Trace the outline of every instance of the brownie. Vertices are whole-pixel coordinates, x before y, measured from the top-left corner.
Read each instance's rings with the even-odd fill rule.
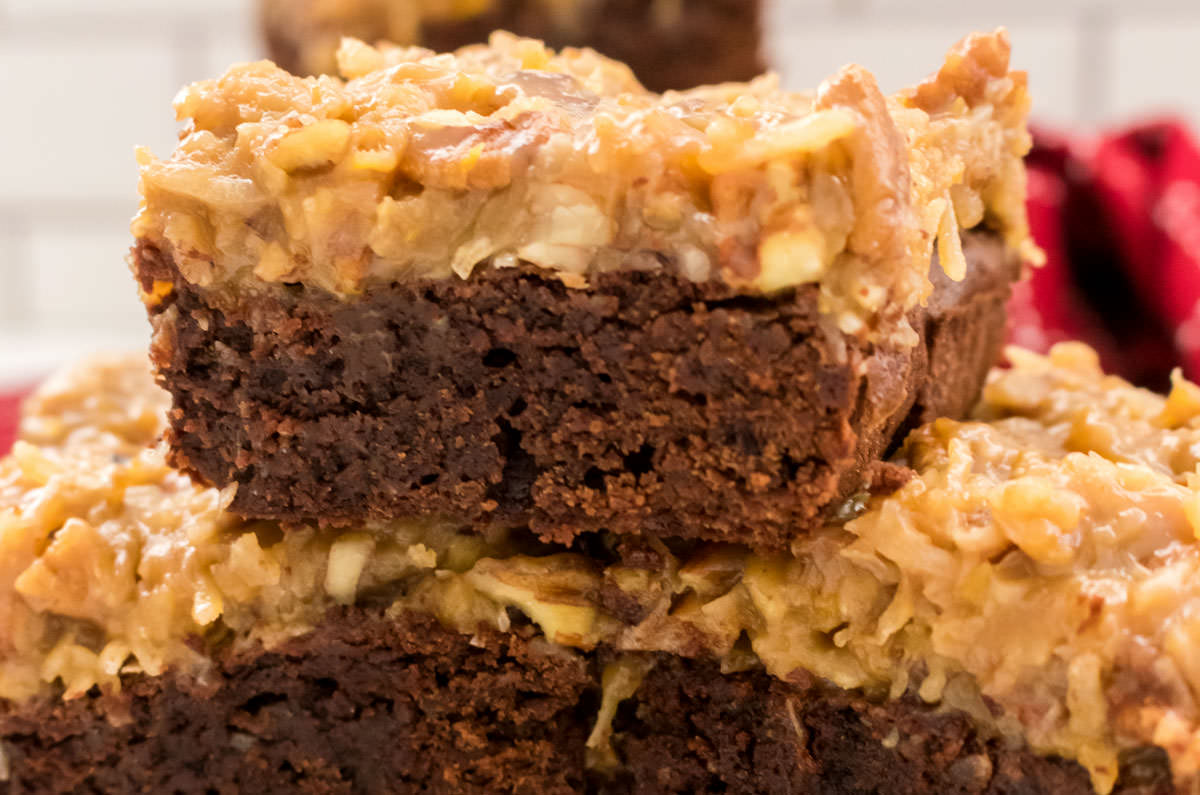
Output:
[[[545,539],[565,543],[589,531],[729,541],[782,549],[796,533],[820,524],[846,497],[866,487],[901,427],[935,416],[960,416],[973,402],[1002,341],[1005,303],[1019,263],[993,235],[972,232],[964,240],[970,268],[962,284],[943,278],[928,308],[915,312],[924,346],[865,345],[822,322],[816,290],[804,287],[768,297],[741,296],[716,284],[626,272],[600,275],[584,293],[526,269],[488,269],[474,278],[395,283],[349,303],[302,287],[271,290],[232,310],[213,305],[160,250],[142,244],[135,250],[135,267],[144,288],[169,282],[172,296],[153,309],[156,338],[152,353],[161,381],[174,397],[169,434],[174,464],[209,484],[238,484],[231,509],[242,516],[333,523],[426,514],[445,515],[467,524],[526,523]]]
[[[506,33],[449,55],[344,40],[339,55],[343,77],[301,78],[260,62],[184,89],[176,105],[189,130],[167,161],[140,153],[142,205],[135,222],[132,265],[155,330],[153,361],[174,402],[168,439],[173,464],[209,486],[237,486],[231,508],[242,517],[341,525],[433,514],[470,526],[519,525],[564,545],[589,531],[732,542],[773,550],[826,521],[847,497],[897,480],[881,459],[913,423],[967,411],[998,351],[1005,299],[1022,262],[1036,257],[1024,211],[1025,75],[1009,68],[1009,42],[1003,31],[963,38],[929,80],[889,98],[862,67],[845,67],[812,95],[782,91],[771,80],[654,94],[635,84],[625,66],[590,51],[558,52]]]
[[[673,793],[991,793],[1065,795],[1093,792],[1083,769],[1072,762],[1037,756],[1021,745],[981,733],[963,713],[933,709],[912,698],[884,704],[812,680],[783,683],[757,671],[724,675],[717,664],[660,655],[635,696],[622,704],[614,724],[614,746],[622,762],[605,773],[585,769],[586,741],[595,719],[600,687],[597,660],[510,633],[483,631],[474,638],[446,631],[428,617],[409,613],[394,620],[365,609],[341,609],[316,631],[268,652],[258,649],[224,652],[205,678],[127,676],[120,692],[3,707],[0,722],[5,775],[0,791],[13,795],[104,792],[261,793],[586,793],[655,795]],[[1155,795],[1173,792],[1164,756],[1146,751],[1130,761],[1115,792],[1125,795]]]
[[[372,4],[346,0],[338,4],[322,3],[319,11],[312,0],[261,0],[261,20],[270,56],[281,66],[300,75],[335,70],[334,52],[341,36],[350,35],[369,41],[389,40],[399,44],[417,44],[438,51],[451,51],[468,44],[485,42],[492,31],[500,29],[543,40],[553,47],[587,46],[628,64],[646,87],[658,91],[753,78],[766,70],[761,43],[761,0],[681,0],[675,4],[654,0],[608,0],[576,4],[569,14],[555,13],[544,0],[494,0],[473,13],[430,15],[411,28],[407,19],[421,14],[417,0],[389,0]]]

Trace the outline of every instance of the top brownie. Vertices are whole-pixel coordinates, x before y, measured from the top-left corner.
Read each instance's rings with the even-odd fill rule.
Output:
[[[909,422],[968,409],[999,342],[1003,302],[1022,255],[1031,252],[1023,206],[1027,97],[1024,74],[1009,71],[1007,37],[1002,33],[965,38],[935,76],[913,89],[885,99],[866,70],[847,66],[812,95],[781,92],[773,78],[659,95],[643,90],[626,67],[588,51],[551,52],[537,42],[503,34],[452,55],[347,42],[339,55],[344,79],[295,77],[267,63],[246,65],[183,91],[176,105],[186,124],[177,152],[165,162],[143,152],[134,266],[156,329],[154,361],[174,400],[170,435],[175,462],[213,485],[239,484],[232,509],[249,516],[340,521],[432,513],[477,523],[524,522],[560,542],[590,530],[729,540],[779,547],[882,474],[875,463]]]
[[[261,20],[271,58],[287,70],[308,74],[337,73],[336,53],[342,37],[426,46],[439,52],[485,41],[495,29],[543,40],[551,47],[586,46],[628,64],[644,84],[654,90],[682,89],[702,84],[749,80],[765,72],[761,42],[762,4],[757,0],[470,0],[466,2],[430,2],[426,0],[260,0]]]

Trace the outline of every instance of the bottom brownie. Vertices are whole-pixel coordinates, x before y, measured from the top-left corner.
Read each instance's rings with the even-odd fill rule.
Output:
[[[134,678],[116,695],[100,695],[12,710],[0,718],[10,793],[176,792],[181,793],[293,792],[314,793],[572,793],[584,788],[584,749],[594,687],[591,664],[578,654],[513,634],[487,633],[475,639],[440,629],[431,618],[412,615],[393,621],[359,610],[335,614],[321,629],[270,652],[233,654],[222,660],[212,682],[165,678]]]
[[[5,793],[121,792],[492,793],[910,793],[1091,793],[1087,772],[1073,762],[1038,756],[1019,744],[980,734],[965,713],[930,708],[913,699],[879,704],[814,681],[785,683],[757,671],[722,675],[718,665],[657,654],[636,695],[622,703],[613,724],[613,746],[621,761],[614,771],[587,773],[586,744],[600,705],[600,666],[596,655],[585,656],[519,633],[484,632],[475,638],[447,631],[428,618],[411,613],[392,621],[367,608],[335,611],[321,628],[270,652],[228,653],[210,677],[127,678],[122,692],[11,708],[0,716]],[[1151,753],[1129,763],[1116,792],[1141,795],[1172,791],[1164,755]]]
[[[687,793],[810,793],[818,795],[929,793],[987,793],[991,795],[1081,795],[1094,792],[1086,771],[1073,761],[1035,755],[1022,744],[980,732],[967,713],[925,705],[914,696],[882,704],[811,679],[786,683],[756,671],[722,676],[717,665],[663,657],[642,683],[635,702],[627,704],[616,721],[616,745],[625,762],[619,777],[600,789],[605,795]],[[1128,757],[1114,792],[1123,795],[1165,795],[1174,791],[1166,755],[1154,748]]]

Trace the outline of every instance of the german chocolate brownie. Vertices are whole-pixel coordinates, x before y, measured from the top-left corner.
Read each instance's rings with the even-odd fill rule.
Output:
[[[142,154],[142,203],[133,262],[155,328],[154,361],[174,400],[169,437],[173,463],[213,486],[238,485],[230,510],[246,517],[342,524],[431,513],[472,525],[527,524],[544,539],[566,543],[586,531],[706,539],[780,549],[882,475],[878,460],[914,420],[962,413],[973,401],[999,343],[1008,288],[1030,248],[1023,208],[1026,97],[1023,73],[1008,71],[1008,39],[1002,33],[966,38],[929,82],[888,100],[864,70],[849,66],[811,96],[780,92],[770,79],[661,96],[640,90],[618,65],[589,53],[553,54],[535,42],[502,36],[452,57],[347,43],[341,53],[347,81],[298,79],[265,64],[247,66],[182,93],[178,109],[191,125],[171,161]]]
[[[64,372],[32,398],[13,454],[0,461],[0,774],[7,792],[131,791],[504,792],[780,792],[1161,793],[1194,791],[1200,760],[1200,714],[1190,693],[1200,680],[1193,658],[1200,629],[1200,483],[1194,476],[1200,444],[1200,388],[1179,378],[1166,398],[1102,374],[1093,352],[1063,345],[1046,358],[1012,350],[1012,369],[994,372],[974,421],[939,420],[915,429],[893,464],[912,469],[894,492],[865,498],[839,524],[802,538],[789,553],[756,554],[745,547],[594,537],[570,549],[539,544],[529,533],[498,528],[482,536],[429,517],[339,530],[243,521],[223,510],[232,494],[198,486],[166,466],[157,446],[167,402],[137,360],[101,360]]]
[[[373,42],[382,40],[446,51],[485,41],[494,29],[544,40],[550,47],[590,47],[629,65],[645,85],[656,92],[730,81],[747,81],[765,71],[761,41],[761,3],[757,0],[487,0],[465,3],[431,3],[415,0],[261,0],[261,20],[271,57],[282,67],[299,74],[337,73],[336,51],[343,35]]]

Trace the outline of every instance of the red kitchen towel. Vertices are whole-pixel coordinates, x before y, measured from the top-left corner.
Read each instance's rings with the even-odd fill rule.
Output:
[[[19,409],[23,394],[10,394],[0,393],[0,455],[7,454],[16,436],[19,414]]]
[[[1098,350],[1106,367],[1138,383],[1163,388],[1173,367],[1180,364],[1192,379],[1200,378],[1200,150],[1187,127],[1174,119],[1147,123],[1100,138],[1068,138],[1039,130],[1030,160],[1029,210],[1034,237],[1047,253],[1047,264],[1016,290],[1010,309],[1010,339],[1017,344],[1041,350],[1062,339],[1083,339]]]

